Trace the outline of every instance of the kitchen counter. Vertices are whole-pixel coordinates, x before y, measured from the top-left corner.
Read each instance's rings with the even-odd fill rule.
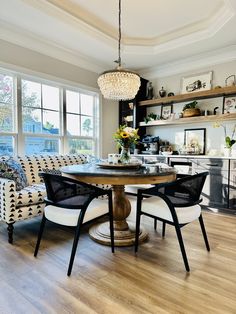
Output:
[[[206,155],[174,155],[170,155],[166,156],[157,154],[134,154],[130,156],[139,157],[153,157],[172,158],[189,158],[206,159],[217,159],[232,160],[236,159],[236,156],[228,157],[217,155],[218,156]]]

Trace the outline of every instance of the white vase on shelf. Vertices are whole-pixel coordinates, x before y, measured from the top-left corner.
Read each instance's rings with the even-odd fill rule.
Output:
[[[224,147],[224,157],[231,157],[231,153],[232,149],[227,147]]]

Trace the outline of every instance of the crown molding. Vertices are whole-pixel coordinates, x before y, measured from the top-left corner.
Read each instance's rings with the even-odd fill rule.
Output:
[[[226,1],[224,6],[210,19],[205,20],[201,26],[201,27],[197,28],[193,25],[188,29],[188,33],[184,35],[183,30],[176,31],[176,35],[178,32],[178,36],[173,37],[173,33],[162,36],[151,41],[146,41],[146,45],[143,44],[139,45],[135,44],[135,41],[130,41],[129,44],[124,45],[124,53],[130,54],[135,53],[141,54],[143,53],[149,55],[155,55],[169,51],[174,49],[183,47],[212,37],[226,25],[235,15],[235,11],[231,6],[230,2]]]
[[[131,38],[127,37],[122,39],[122,45],[124,53],[135,53],[138,49],[140,53],[144,53],[150,55],[165,52],[169,50],[176,49],[176,47],[182,47],[213,36],[236,14],[231,3],[232,0],[223,0],[223,5],[213,14],[210,17],[195,23],[189,24],[189,25],[166,34],[147,39],[143,38]],[[101,22],[102,21],[96,23],[87,17],[83,17],[84,12],[76,12],[81,8],[76,3],[64,2],[56,0],[21,0],[23,1],[32,7],[67,24],[74,27],[93,39],[103,43],[108,47],[116,49],[117,41],[117,30]]]
[[[140,70],[139,73],[140,75],[149,79],[153,79],[163,77],[179,74],[187,71],[196,70],[202,68],[224,63],[230,62],[236,60],[236,45],[232,45],[221,49],[209,52],[180,60],[152,68],[144,69]]]
[[[39,37],[29,32],[9,24],[7,26],[4,22],[0,21],[0,38],[6,41],[17,45],[51,57],[74,65],[90,71],[92,72],[99,73],[103,72],[108,66],[101,64],[96,60],[80,53],[64,47],[50,40],[51,41]]]

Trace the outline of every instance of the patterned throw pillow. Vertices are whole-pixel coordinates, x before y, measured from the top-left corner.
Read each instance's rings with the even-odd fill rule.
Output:
[[[0,161],[0,177],[15,181],[16,185],[16,190],[18,191],[28,186],[28,184],[25,172],[23,170],[20,164],[12,158],[9,158],[4,161]]]

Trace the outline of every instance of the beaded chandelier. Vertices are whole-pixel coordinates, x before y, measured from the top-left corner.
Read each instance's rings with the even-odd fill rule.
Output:
[[[120,45],[121,41],[121,0],[119,0],[119,29],[118,52],[118,60],[114,61],[119,64],[116,69],[106,71],[101,74],[98,78],[98,84],[102,94],[103,94],[104,98],[108,99],[117,100],[128,100],[133,99],[136,95],[140,86],[140,76],[134,72],[127,70],[123,69],[121,66]]]

